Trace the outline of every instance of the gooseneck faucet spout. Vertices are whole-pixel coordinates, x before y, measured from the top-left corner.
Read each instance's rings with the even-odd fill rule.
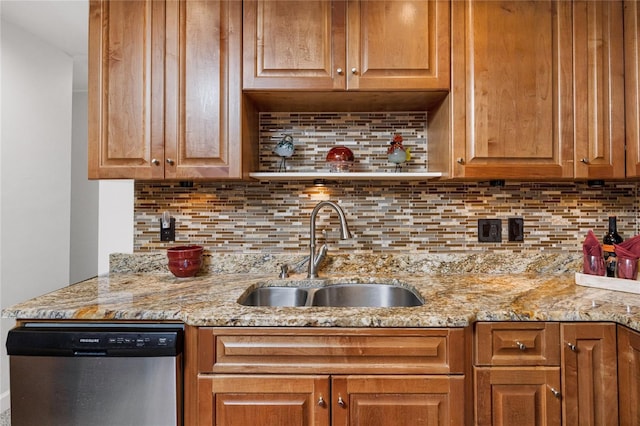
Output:
[[[347,239],[351,238],[351,234],[349,230],[344,212],[335,202],[329,201],[322,201],[316,205],[311,214],[310,223],[310,250],[307,279],[314,279],[318,277],[317,268],[320,262],[326,253],[326,246],[324,246],[316,256],[316,228],[316,218],[319,211],[323,206],[328,206],[334,209],[338,214],[340,222],[340,229],[341,239]]]

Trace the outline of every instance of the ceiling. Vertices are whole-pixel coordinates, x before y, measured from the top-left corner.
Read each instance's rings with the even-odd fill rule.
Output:
[[[37,36],[63,51],[74,59],[74,90],[87,90],[87,57],[88,35],[88,0],[0,0],[0,12],[3,21],[10,22]]]

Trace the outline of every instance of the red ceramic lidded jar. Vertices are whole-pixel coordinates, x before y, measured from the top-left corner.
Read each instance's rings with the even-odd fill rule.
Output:
[[[167,251],[168,263],[168,268],[175,276],[180,278],[187,277],[191,277],[195,276],[202,266],[202,261],[203,247],[195,245],[187,245],[169,248]]]

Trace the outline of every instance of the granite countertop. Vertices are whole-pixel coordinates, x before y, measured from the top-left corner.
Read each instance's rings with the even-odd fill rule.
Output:
[[[282,280],[274,278],[274,274],[243,273],[208,273],[192,278],[179,279],[164,270],[142,272],[115,272],[66,287],[3,310],[3,317],[23,319],[80,320],[147,320],[180,321],[193,326],[301,326],[324,327],[463,327],[475,321],[612,321],[640,331],[640,295],[579,286],[575,284],[574,271],[562,271],[555,273],[526,272],[512,273],[416,273],[394,274],[394,280],[387,275],[344,273],[331,275],[331,279],[320,279],[315,285],[330,285],[339,281],[395,283],[414,288],[425,300],[424,306],[407,308],[254,307],[242,306],[236,302],[246,292],[259,285],[309,285],[308,281],[301,275]]]

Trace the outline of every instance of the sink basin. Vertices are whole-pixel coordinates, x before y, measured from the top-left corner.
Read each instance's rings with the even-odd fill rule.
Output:
[[[279,306],[286,307],[305,306],[308,295],[307,290],[295,287],[261,287],[253,290],[243,299],[238,303],[248,306]]]
[[[299,287],[259,287],[253,290],[237,302],[243,305],[250,306],[294,307],[305,306],[344,307],[410,307],[423,305],[421,298],[410,289],[391,284],[373,284],[343,283],[320,287],[303,288]]]
[[[313,306],[346,307],[401,307],[420,306],[424,304],[419,297],[412,291],[406,288],[392,285],[382,284],[338,284],[316,289],[313,296],[312,303]]]

